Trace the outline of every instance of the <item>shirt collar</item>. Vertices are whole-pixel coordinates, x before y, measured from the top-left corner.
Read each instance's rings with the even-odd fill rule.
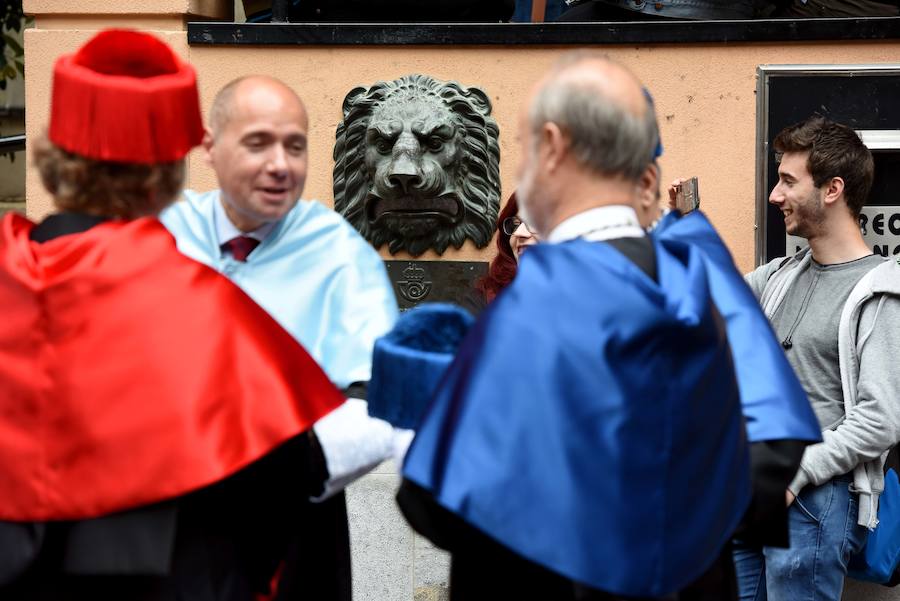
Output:
[[[219,245],[224,244],[231,240],[240,236],[247,236],[255,239],[261,242],[270,234],[276,223],[276,222],[265,223],[257,229],[250,232],[242,232],[234,225],[228,217],[224,209],[221,193],[214,204],[214,219]]]
[[[548,243],[557,243],[579,238],[589,241],[600,241],[619,238],[642,237],[646,234],[641,227],[635,210],[631,206],[621,205],[610,205],[590,209],[572,216],[557,225],[550,233],[547,239]]]

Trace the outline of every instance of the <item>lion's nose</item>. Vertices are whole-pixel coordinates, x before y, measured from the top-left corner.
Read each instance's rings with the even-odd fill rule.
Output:
[[[404,193],[408,193],[412,189],[414,189],[422,184],[422,179],[414,162],[405,156],[401,156],[396,160],[392,166],[391,172],[388,177],[388,181],[391,187],[402,189]]]
[[[422,180],[418,175],[402,174],[394,174],[389,177],[389,181],[392,187],[398,188],[402,189],[404,193],[408,193],[410,189],[414,189],[420,185]]]

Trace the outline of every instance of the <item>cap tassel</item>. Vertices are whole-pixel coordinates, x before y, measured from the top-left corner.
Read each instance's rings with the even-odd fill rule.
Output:
[[[73,153],[99,160],[151,164],[180,160],[203,139],[203,130],[194,69],[182,61],[164,44],[149,34],[131,31],[111,30],[100,33],[77,53],[60,57],[55,66],[49,137],[53,143]]]

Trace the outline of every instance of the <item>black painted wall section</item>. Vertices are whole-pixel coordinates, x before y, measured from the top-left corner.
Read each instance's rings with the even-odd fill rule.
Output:
[[[900,17],[782,20],[637,22],[602,23],[480,24],[383,24],[275,23],[248,24],[196,22],[188,24],[188,42],[193,45],[539,45],[603,45],[690,43],[781,42],[841,40],[884,40],[900,38]]]

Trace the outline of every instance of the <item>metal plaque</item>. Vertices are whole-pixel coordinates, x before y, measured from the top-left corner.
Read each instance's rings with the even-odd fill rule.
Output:
[[[403,310],[411,308],[423,302],[448,302],[461,306],[474,314],[480,312],[484,304],[480,294],[475,288],[476,281],[487,273],[488,262],[447,261],[411,261],[387,260],[385,263],[389,277],[393,285],[399,307]]]

